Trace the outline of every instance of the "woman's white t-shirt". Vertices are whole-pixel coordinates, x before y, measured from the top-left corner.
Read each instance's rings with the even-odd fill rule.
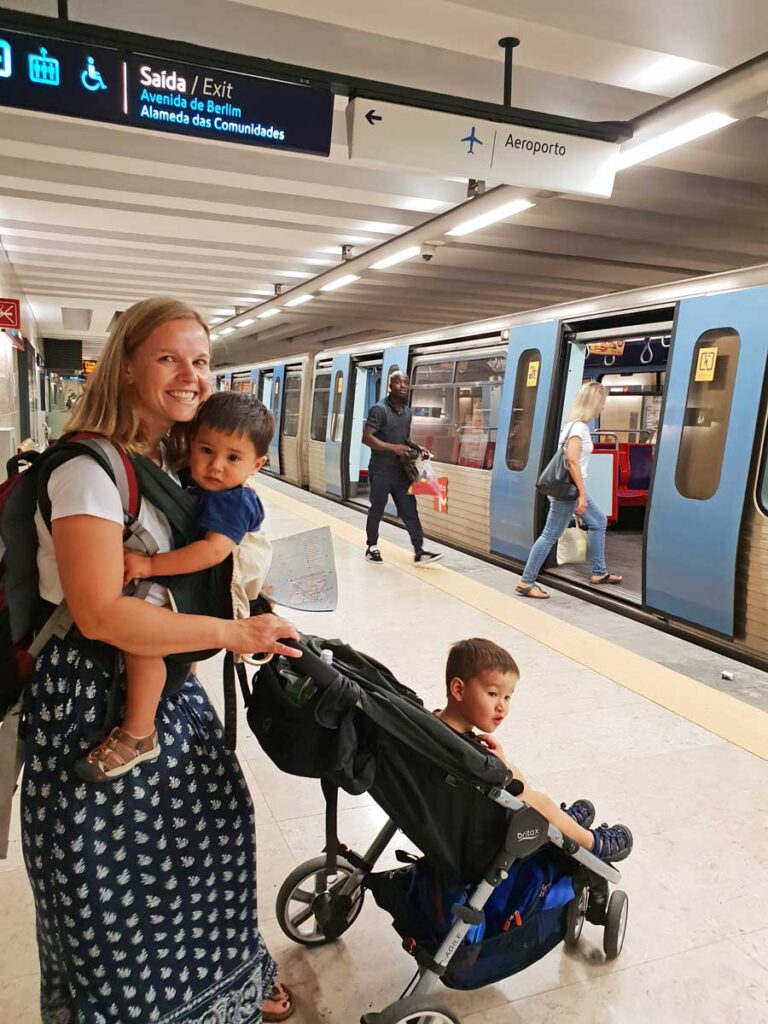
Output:
[[[48,484],[52,520],[78,515],[89,515],[123,525],[124,521],[122,504],[118,490],[103,468],[93,458],[84,455],[75,457],[52,472]],[[56,562],[52,538],[38,509],[35,514],[38,543],[37,559],[40,597],[54,604],[59,604],[64,598]],[[146,500],[142,500],[138,520],[153,536],[161,553],[172,549],[172,533],[167,519],[163,513]],[[168,605],[168,596],[165,587],[153,584],[147,599],[154,604]],[[83,552],[83,560],[88,561],[88,550]],[[98,566],[91,565],[92,572],[98,571]]]
[[[579,464],[582,478],[586,480],[588,462],[594,448],[594,446],[588,425],[582,421],[568,421],[562,429],[559,442],[562,446],[567,437],[579,437],[581,440],[581,447]]]

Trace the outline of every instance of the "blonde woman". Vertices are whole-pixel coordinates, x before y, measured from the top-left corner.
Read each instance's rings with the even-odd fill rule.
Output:
[[[578,492],[577,497],[571,500],[549,499],[550,507],[544,529],[532,547],[516,592],[528,598],[544,600],[551,596],[536,582],[538,574],[552,549],[568,526],[574,514],[582,518],[588,529],[588,549],[592,570],[590,582],[594,585],[621,584],[623,577],[610,573],[605,563],[605,534],[607,523],[605,515],[588,495],[586,487],[589,460],[594,448],[589,427],[590,421],[600,416],[608,394],[607,389],[597,382],[588,382],[581,387],[568,413],[568,418],[561,432],[559,443],[566,446],[569,472]]]
[[[39,596],[51,606],[66,598],[75,626],[63,640],[53,636],[42,650],[23,699],[27,757],[22,790],[22,843],[36,904],[43,1024],[153,1021],[189,1024],[216,1019],[251,1024],[286,1018],[292,1009],[289,991],[275,980],[277,970],[260,937],[256,907],[256,855],[253,811],[248,788],[236,758],[225,750],[220,724],[199,682],[191,673],[161,699],[156,722],[164,740],[160,754],[104,788],[78,780],[73,768],[105,721],[116,650],[152,657],[220,647],[235,652],[297,653],[280,641],[299,636],[291,624],[273,615],[235,621],[172,612],[162,587],[147,602],[123,595],[123,510],[118,490],[97,462],[83,454],[53,469],[47,481],[51,529],[37,512]],[[99,432],[126,450],[143,454],[167,471],[166,442],[177,424],[190,422],[209,391],[209,339],[206,325],[198,313],[174,299],[150,299],[134,305],[121,316],[67,428]],[[162,512],[145,498],[138,518],[167,552],[172,545],[170,526]]]

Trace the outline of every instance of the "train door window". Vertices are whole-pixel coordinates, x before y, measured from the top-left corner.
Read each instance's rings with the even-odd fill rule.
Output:
[[[342,400],[344,385],[344,377],[342,371],[337,371],[334,381],[330,433],[330,440],[333,442],[341,442],[343,437],[344,419],[344,413],[342,409]]]
[[[272,387],[273,377],[273,370],[266,372],[262,372],[259,387],[259,397],[262,403],[270,410],[274,412],[273,401],[273,391]]]
[[[729,422],[740,347],[740,336],[731,328],[720,328],[707,331],[699,338],[694,349],[675,479],[677,489],[683,497],[699,500],[707,500],[715,494],[719,485]]]
[[[301,369],[287,369],[285,378],[283,424],[283,435],[289,437],[296,437],[298,433],[299,413],[301,393],[301,383],[302,373]]]
[[[311,415],[310,438],[315,441],[325,442],[327,430],[329,397],[331,378],[331,371],[318,371],[316,374]]]
[[[418,443],[432,451],[436,461],[489,470],[493,463],[502,386],[506,359],[503,352],[475,358],[423,363],[414,367],[411,405],[413,410],[412,437]]]
[[[528,461],[532,434],[533,421],[538,391],[541,363],[541,352],[536,349],[529,349],[522,352],[519,358],[516,374],[506,454],[506,464],[511,471],[524,471]]]

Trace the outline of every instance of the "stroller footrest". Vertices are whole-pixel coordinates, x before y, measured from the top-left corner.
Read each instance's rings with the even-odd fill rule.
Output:
[[[459,920],[469,925],[474,926],[480,925],[484,921],[484,916],[482,911],[464,904],[454,904],[451,909],[454,916]]]

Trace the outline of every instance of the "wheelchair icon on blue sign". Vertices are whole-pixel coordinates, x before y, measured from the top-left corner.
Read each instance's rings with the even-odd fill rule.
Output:
[[[94,92],[108,89],[103,80],[101,73],[96,69],[94,58],[87,56],[87,68],[82,72],[80,77],[82,85],[89,91]]]

